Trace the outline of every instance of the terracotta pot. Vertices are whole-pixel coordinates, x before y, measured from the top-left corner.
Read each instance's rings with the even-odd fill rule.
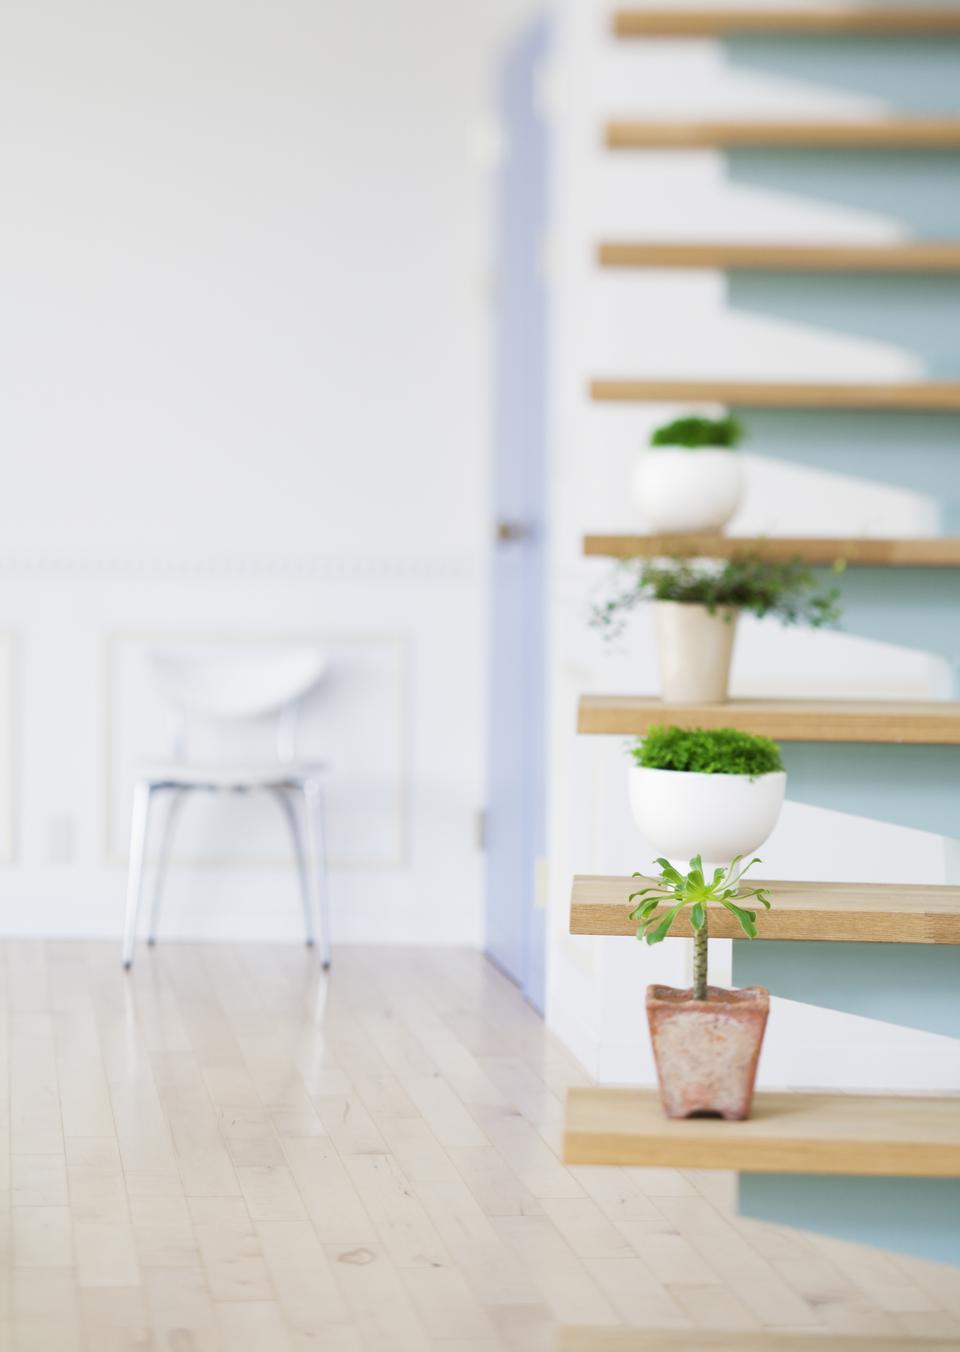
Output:
[[[709,986],[707,1000],[694,1000],[692,990],[653,985],[647,987],[646,1006],[664,1111],[669,1118],[684,1118],[696,1115],[716,1115],[728,1120],[742,1120],[749,1117],[757,1067],[769,1010],[769,991],[761,987],[732,990]]]

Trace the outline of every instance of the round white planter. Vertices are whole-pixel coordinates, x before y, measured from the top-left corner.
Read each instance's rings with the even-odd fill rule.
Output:
[[[727,700],[730,668],[738,614],[734,608],[721,608],[712,613],[704,605],[671,601],[657,601],[653,604],[662,700],[672,703],[717,703]]]
[[[635,475],[635,493],[639,506],[655,531],[664,533],[718,531],[729,521],[739,507],[743,494],[743,471],[740,453],[722,448],[689,449],[674,447],[657,447],[645,451],[640,458]]]
[[[629,794],[632,812],[641,834],[657,851],[672,860],[687,860],[697,854],[712,864],[727,863],[739,854],[750,854],[766,840],[777,823],[784,799],[786,775],[783,771],[772,772],[753,779],[740,775],[694,773],[632,766],[630,770]]]

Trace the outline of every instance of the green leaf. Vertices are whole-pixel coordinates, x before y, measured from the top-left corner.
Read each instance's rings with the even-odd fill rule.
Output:
[[[654,893],[664,896],[669,896],[673,894],[671,889],[654,885],[632,892],[627,899],[628,903],[639,897],[643,897]]]
[[[740,891],[738,899],[745,900],[750,899],[754,899],[767,910],[771,910],[771,904],[768,890],[761,888],[750,888]]]
[[[678,871],[666,858],[660,857],[654,861],[660,868],[662,877],[669,882],[676,885],[683,883],[683,877]]]
[[[644,902],[633,910],[629,915],[629,919],[634,920],[645,920],[655,912],[658,908],[662,899],[661,897],[653,897]]]
[[[737,918],[746,937],[753,939],[757,936],[755,921],[756,913],[740,907],[725,899],[722,903]]]
[[[678,914],[688,903],[685,901],[681,901],[667,912],[656,928],[646,935],[646,941],[650,946],[662,942],[669,932]]]
[[[640,922],[636,934],[650,944],[659,943],[668,935],[679,912],[687,906],[692,908],[691,925],[698,935],[705,930],[709,921],[709,904],[720,903],[736,918],[744,935],[751,939],[757,937],[756,912],[741,904],[751,899],[768,911],[771,907],[769,889],[760,886],[743,888],[739,881],[748,868],[761,861],[757,856],[745,864],[741,855],[736,856],[726,868],[717,867],[708,883],[704,879],[701,853],[690,859],[690,872],[682,874],[664,858],[655,861],[661,869],[661,878],[629,894],[629,902],[635,904],[628,914],[631,921]],[[644,879],[644,875],[637,871],[632,877]]]

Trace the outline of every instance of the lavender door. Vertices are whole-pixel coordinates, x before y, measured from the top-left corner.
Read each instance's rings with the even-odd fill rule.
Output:
[[[544,912],[537,907],[536,865],[544,850],[544,728],[545,656],[544,539],[546,451],[546,300],[539,258],[546,227],[546,131],[535,110],[534,80],[547,46],[547,23],[537,23],[506,58],[501,74],[499,110],[505,141],[497,192],[497,293],[494,331],[495,417],[491,500],[493,545],[487,822],[486,943],[488,956],[519,985],[538,1010],[543,1006],[545,941]]]

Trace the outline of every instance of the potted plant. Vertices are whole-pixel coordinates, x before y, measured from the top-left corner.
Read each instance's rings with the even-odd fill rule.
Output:
[[[654,849],[675,860],[689,859],[698,850],[709,862],[718,863],[758,849],[774,829],[784,802],[786,776],[777,744],[769,739],[730,728],[711,729],[653,726],[631,750],[629,793],[632,813],[642,836]]]
[[[838,588],[822,586],[814,571],[800,561],[775,561],[744,554],[722,561],[684,558],[625,564],[628,581],[593,608],[592,624],[607,637],[617,637],[623,631],[627,616],[642,600],[653,599],[662,699],[676,703],[714,703],[726,701],[737,617],[745,610],[761,618],[774,615],[783,625],[806,624],[817,628],[837,621],[840,615]]]
[[[636,500],[655,532],[719,531],[739,508],[743,492],[743,475],[741,461],[736,449],[742,438],[742,426],[731,415],[716,419],[699,416],[686,416],[656,428],[651,437],[651,448],[643,453],[636,469],[634,481]]]
[[[629,917],[639,923],[636,937],[652,945],[661,942],[687,907],[694,938],[693,984],[689,990],[653,984],[647,988],[646,1006],[663,1108],[669,1118],[684,1118],[696,1115],[716,1115],[730,1121],[749,1117],[757,1068],[769,1010],[769,991],[762,986],[733,990],[708,985],[708,933],[710,910],[720,905],[735,916],[746,938],[756,938],[756,911],[740,904],[751,898],[767,909],[771,907],[767,890],[743,885],[743,876],[757,859],[744,866],[739,855],[726,867],[715,868],[708,882],[700,855],[690,858],[689,872],[682,874],[664,858],[656,860],[661,872],[655,881],[631,894],[629,900],[636,903]]]

